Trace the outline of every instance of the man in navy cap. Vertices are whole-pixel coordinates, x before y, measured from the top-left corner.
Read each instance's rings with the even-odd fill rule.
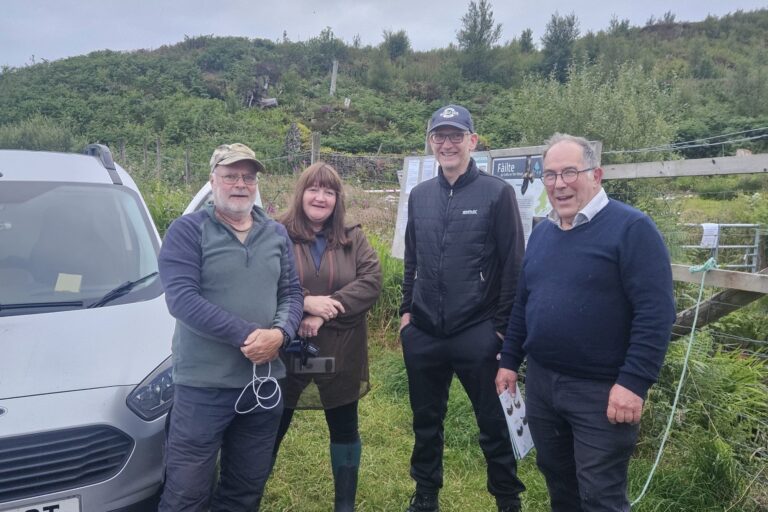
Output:
[[[429,143],[439,165],[437,176],[414,187],[409,198],[405,245],[403,293],[400,334],[409,383],[415,440],[411,461],[411,475],[417,485],[407,512],[439,512],[438,493],[443,484],[442,462],[444,438],[444,423],[450,386],[454,374],[459,378],[472,404],[480,432],[479,443],[487,462],[488,490],[495,498],[499,511],[520,511],[519,495],[525,488],[516,475],[516,463],[506,423],[494,383],[498,366],[497,358],[513,302],[524,249],[523,230],[513,188],[503,180],[480,171],[471,156],[478,140],[470,113],[461,105],[446,105],[432,115],[429,131]]]

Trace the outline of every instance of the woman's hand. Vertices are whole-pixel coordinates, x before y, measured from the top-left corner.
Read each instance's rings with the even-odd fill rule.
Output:
[[[316,337],[320,328],[324,323],[323,318],[313,315],[304,317],[299,327],[298,332],[299,336],[306,338]]]
[[[304,298],[304,311],[309,314],[320,318],[325,321],[335,318],[339,314],[345,312],[344,306],[339,301],[334,299],[329,296],[315,296],[309,295]]]

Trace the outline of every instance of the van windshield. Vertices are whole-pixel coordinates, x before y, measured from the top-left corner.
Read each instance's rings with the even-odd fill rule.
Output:
[[[150,221],[145,214],[138,197],[133,191],[123,186],[75,183],[25,182],[4,182],[0,192],[0,316],[39,313],[87,306],[122,284],[139,279],[157,271],[158,244]],[[162,293],[158,278],[142,282],[128,293],[108,305],[150,299]]]

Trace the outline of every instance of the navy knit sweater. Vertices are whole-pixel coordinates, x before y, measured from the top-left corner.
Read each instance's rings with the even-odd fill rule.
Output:
[[[564,231],[551,222],[541,222],[531,234],[524,259],[516,298],[502,351],[500,367],[517,370],[526,355],[548,369],[574,377],[614,381],[642,397],[656,380],[664,359],[675,314],[670,259],[662,238],[652,221],[643,213],[618,201],[612,200],[589,222]]]

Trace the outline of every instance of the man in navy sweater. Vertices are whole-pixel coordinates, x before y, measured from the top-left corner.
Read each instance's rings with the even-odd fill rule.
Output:
[[[553,512],[628,511],[627,482],[628,463],[636,442],[643,404],[649,387],[656,381],[666,353],[675,312],[669,255],[657,228],[644,213],[608,197],[600,184],[603,174],[597,155],[586,139],[556,133],[548,142],[544,155],[543,181],[553,208],[548,221],[540,223],[530,236],[502,352],[496,383],[498,393],[515,388],[521,363],[527,356],[526,399],[528,421],[537,452],[537,465],[546,478]]]

